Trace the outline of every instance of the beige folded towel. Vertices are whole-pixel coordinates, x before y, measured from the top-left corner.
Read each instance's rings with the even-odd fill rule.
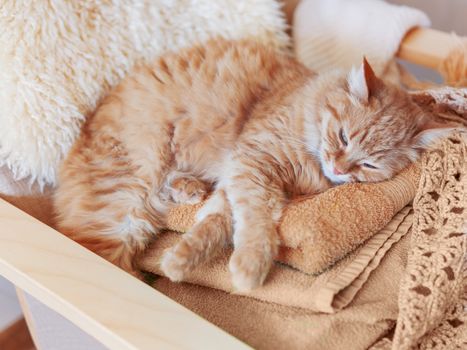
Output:
[[[348,184],[333,188],[312,198],[298,200],[290,204],[286,209],[279,227],[279,233],[282,247],[277,260],[309,274],[319,274],[352,251],[380,230],[385,227],[394,216],[398,212],[412,200],[418,183],[419,169],[417,165],[413,165],[394,178],[385,182],[369,184]],[[170,212],[168,218],[168,229],[179,232],[187,232],[194,223],[195,213],[202,205],[191,206],[184,205],[173,208]]]
[[[341,261],[334,267],[318,276],[310,275],[281,264],[274,266],[264,286],[247,293],[250,297],[277,304],[301,308],[319,312],[331,313],[348,305],[367,280],[370,274],[377,266],[390,247],[409,231],[412,223],[412,216],[411,207],[407,206],[396,215],[385,228],[369,239],[367,243]],[[228,258],[231,252],[231,248],[226,248],[226,250],[216,258],[198,267],[186,278],[187,282],[234,293],[228,268]],[[174,232],[163,233],[154,243],[140,263],[141,267],[145,270],[159,275],[163,275],[159,265],[160,260],[165,250],[171,247],[181,239],[181,235]]]
[[[333,314],[324,314],[301,308],[285,306],[257,300],[253,298],[230,294],[214,289],[186,283],[174,283],[165,278],[158,278],[153,284],[155,288],[256,349],[272,349],[323,350],[336,349],[355,350],[366,349],[383,336],[393,327],[398,313],[397,300],[399,281],[403,273],[411,234],[409,233],[393,246],[384,257],[376,270],[370,276],[365,285],[346,308]]]

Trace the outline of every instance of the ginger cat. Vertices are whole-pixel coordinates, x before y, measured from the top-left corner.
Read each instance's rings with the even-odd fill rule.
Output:
[[[338,72],[316,75],[292,58],[251,41],[227,41],[219,39],[206,44],[163,56],[152,65],[139,67],[113,90],[83,127],[81,135],[62,165],[55,200],[59,226],[63,233],[131,273],[138,275],[136,255],[144,250],[149,240],[164,228],[167,209],[175,203],[195,203],[205,198],[209,191],[214,191],[197,216],[197,223],[178,245],[167,252],[161,262],[163,270],[172,280],[180,281],[198,264],[214,255],[227,243],[233,241],[235,250],[229,262],[234,286],[241,291],[247,291],[262,284],[278,251],[277,223],[287,202],[296,196],[321,192],[338,183],[357,181],[380,181],[391,177],[417,158],[422,149],[451,130],[434,124],[403,90],[385,83],[375,75],[367,61],[348,75]]]

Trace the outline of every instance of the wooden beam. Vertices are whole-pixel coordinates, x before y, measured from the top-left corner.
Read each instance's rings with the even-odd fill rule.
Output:
[[[398,57],[404,60],[420,65],[434,69],[438,69],[440,65],[448,56],[450,52],[458,43],[459,39],[448,33],[432,29],[422,28],[417,28],[410,31],[404,38],[397,54]]]

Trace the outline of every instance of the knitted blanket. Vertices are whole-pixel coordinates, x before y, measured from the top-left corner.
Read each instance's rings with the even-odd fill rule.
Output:
[[[399,296],[399,314],[393,340],[386,338],[375,345],[372,349],[467,349],[467,135],[463,133],[450,137],[423,157],[420,184],[413,204],[414,216],[412,242],[405,274],[401,284]],[[446,88],[443,93],[433,94],[427,100],[426,106],[451,119],[467,121],[467,89],[453,90]]]

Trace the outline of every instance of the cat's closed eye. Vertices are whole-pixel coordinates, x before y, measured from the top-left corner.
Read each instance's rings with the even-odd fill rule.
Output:
[[[339,136],[340,140],[345,147],[348,145],[348,140],[343,129],[341,128],[339,132]]]
[[[377,167],[371,164],[364,162],[366,163],[362,163],[362,166],[370,169],[377,169]]]

